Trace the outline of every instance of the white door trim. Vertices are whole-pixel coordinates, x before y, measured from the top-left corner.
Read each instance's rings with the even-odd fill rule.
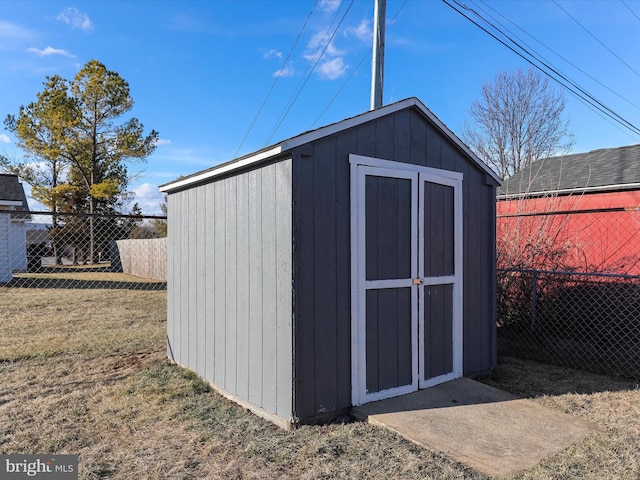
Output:
[[[462,204],[462,173],[350,154],[351,216],[351,340],[352,404],[356,405],[400,395],[456,378],[462,375]],[[411,227],[412,243],[412,279],[366,280],[365,261],[365,206],[364,197],[366,174],[385,177],[410,179],[412,183],[412,223]],[[407,385],[372,393],[366,392],[366,356],[365,325],[366,289],[411,287],[412,303],[418,307],[412,309],[412,383]],[[455,245],[455,275],[440,277],[424,277],[424,272],[418,272],[418,265],[424,265],[423,253],[424,229],[423,222],[419,218],[419,213],[424,206],[422,184],[425,180],[454,187]],[[424,307],[423,295],[424,285],[435,285],[454,284],[453,327],[453,372],[424,381],[424,356],[418,343],[418,337],[423,338],[423,323],[417,320]],[[423,285],[412,284],[414,278],[422,278]]]

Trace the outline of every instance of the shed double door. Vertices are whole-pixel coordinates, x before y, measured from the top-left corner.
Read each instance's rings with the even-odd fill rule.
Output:
[[[352,159],[352,175],[357,178],[354,190],[352,228],[356,236],[355,257],[356,277],[353,282],[354,305],[352,333],[353,404],[358,404],[404,394],[462,376],[462,297],[461,174],[423,167],[360,157]]]

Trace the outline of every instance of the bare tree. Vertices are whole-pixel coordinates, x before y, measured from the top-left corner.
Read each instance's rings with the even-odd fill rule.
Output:
[[[505,72],[499,73],[492,82],[483,84],[480,98],[472,103],[470,110],[471,122],[467,121],[463,127],[462,134],[463,139],[478,156],[504,179],[536,160],[569,152],[573,144],[572,134],[562,116],[566,103],[562,91],[553,88],[549,83],[549,79],[531,68],[527,71]]]

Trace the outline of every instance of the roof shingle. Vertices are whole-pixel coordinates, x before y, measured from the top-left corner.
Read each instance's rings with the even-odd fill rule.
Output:
[[[22,184],[20,183],[17,175],[9,174],[0,174],[0,204],[4,202],[21,202],[21,206],[15,206],[14,210],[21,211],[28,211],[29,209],[25,193]],[[12,213],[12,218],[29,218],[29,215]]]
[[[640,189],[640,144],[628,146],[590,151],[590,152],[553,157],[539,160],[505,180],[498,190],[498,196],[537,196],[551,193],[560,194],[581,193],[591,191],[615,191],[633,189]]]

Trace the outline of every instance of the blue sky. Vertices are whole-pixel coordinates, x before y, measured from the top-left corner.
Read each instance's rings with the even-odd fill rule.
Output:
[[[369,109],[373,0],[223,0],[201,1],[0,1],[0,117],[17,113],[20,106],[35,100],[47,76],[58,74],[70,80],[88,60],[97,59],[129,81],[135,104],[131,114],[160,134],[161,142],[146,164],[131,164],[130,171],[140,171],[131,185],[145,214],[157,213],[161,197],[156,186],[309,130],[361,113]],[[553,65],[613,111],[639,127],[640,118],[640,0],[577,1],[557,0],[513,1],[465,0],[465,6],[493,15]],[[478,97],[482,83],[491,81],[498,72],[529,67],[526,62],[439,0],[388,0],[386,50],[384,104],[416,95],[454,132],[460,132],[471,102]],[[567,93],[566,117],[575,136],[575,152],[640,143],[640,138]],[[0,153],[18,159],[22,157],[10,133],[0,130]]]

